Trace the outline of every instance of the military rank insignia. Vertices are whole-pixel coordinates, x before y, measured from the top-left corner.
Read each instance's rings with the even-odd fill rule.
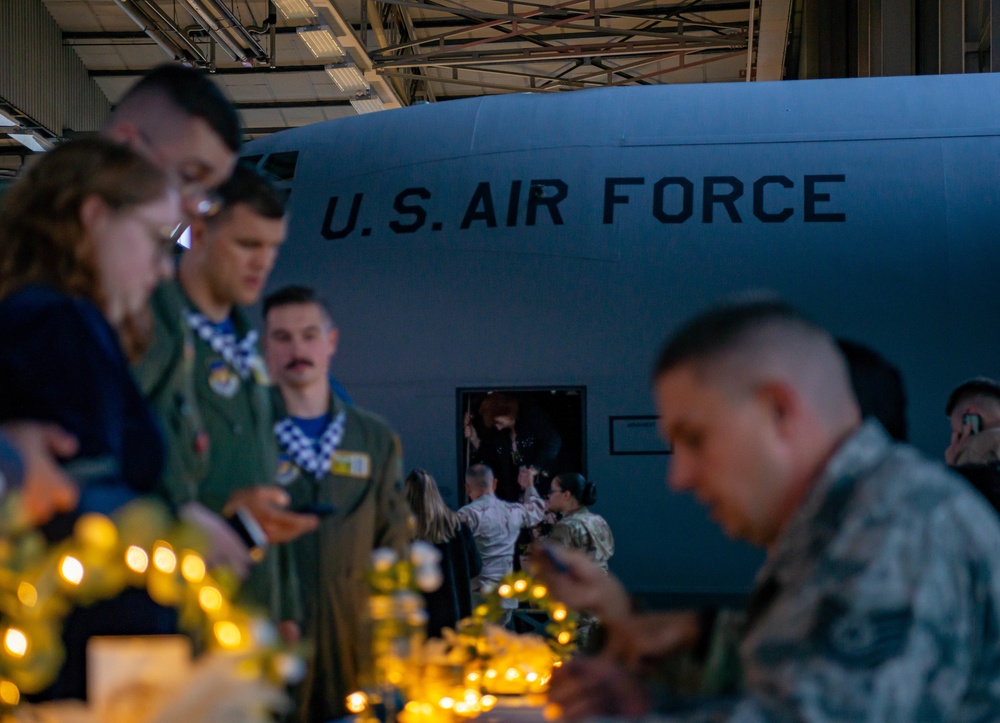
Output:
[[[357,452],[335,451],[331,458],[330,470],[332,474],[342,476],[357,478],[366,478],[370,476],[371,468],[371,459],[369,454]]]
[[[208,363],[208,382],[211,389],[217,394],[226,398],[231,398],[238,392],[240,385],[240,380],[238,375],[229,367],[227,363],[221,360]]]
[[[294,480],[298,478],[300,471],[296,464],[284,453],[279,455],[276,479],[277,484],[284,486],[291,484]]]

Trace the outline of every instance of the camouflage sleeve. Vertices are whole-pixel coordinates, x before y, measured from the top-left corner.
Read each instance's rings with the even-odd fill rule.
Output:
[[[390,547],[400,551],[410,542],[409,518],[410,512],[405,496],[403,481],[403,467],[401,445],[399,438],[393,434],[390,441],[391,449],[378,474],[378,517],[376,538],[375,543],[376,547]]]
[[[581,547],[572,527],[561,521],[552,528],[547,538],[551,541],[555,542],[567,548],[576,548]]]
[[[516,511],[520,519],[519,526],[523,528],[532,527],[542,521],[545,511],[545,502],[538,493],[534,486],[529,486],[524,494],[522,503],[515,503],[512,505],[513,511]]]
[[[975,507],[978,501],[960,498],[947,501],[932,511],[899,512],[890,525],[882,515],[872,514],[815,561],[812,573],[780,590],[742,643],[748,695],[713,712],[726,720],[745,721],[782,719],[838,721],[859,720],[952,720],[965,697],[997,685],[984,660],[998,647],[988,566],[984,561],[989,545],[975,537],[996,535],[995,522],[979,517],[990,512]]]
[[[479,517],[472,512],[470,507],[467,505],[458,509],[456,513],[460,520],[467,525],[470,531],[474,534],[478,529]]]

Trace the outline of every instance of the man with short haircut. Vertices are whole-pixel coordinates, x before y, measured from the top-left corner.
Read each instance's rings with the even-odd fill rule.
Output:
[[[965,381],[953,390],[949,396],[945,409],[951,425],[951,443],[945,451],[945,460],[951,467],[971,463],[986,463],[1000,461],[1000,383],[986,377],[977,377]]]
[[[521,467],[517,481],[523,492],[522,502],[513,503],[501,500],[495,495],[497,483],[491,468],[483,464],[474,464],[466,471],[466,491],[471,501],[457,511],[459,518],[468,525],[474,537],[482,562],[481,574],[473,580],[473,591],[475,596],[487,589],[496,587],[505,575],[512,571],[514,553],[518,537],[522,529],[531,527],[542,521],[545,509],[545,502],[538,494],[534,486],[537,471],[529,467]],[[509,622],[513,611],[518,606],[515,599],[503,599],[500,604],[506,611],[499,623],[504,626]]]
[[[1000,524],[980,496],[943,468],[922,458],[914,449],[893,443],[875,420],[862,423],[844,362],[829,335],[782,302],[760,300],[713,309],[686,325],[667,343],[656,365],[653,382],[661,434],[672,444],[669,481],[674,491],[694,493],[728,533],[767,548],[768,556],[752,592],[741,652],[746,688],[743,696],[696,710],[698,720],[878,720],[891,721],[996,720],[1000,713]],[[649,693],[627,670],[608,659],[581,659],[563,667],[554,678],[551,697],[571,720],[602,714],[639,715],[653,705]],[[595,605],[608,585],[582,561],[565,553],[568,572],[542,569],[555,595]],[[619,602],[616,613],[626,619],[630,613]]]
[[[275,431],[279,452],[278,482],[287,491],[295,508],[308,506],[325,516],[317,532],[292,543],[304,608],[299,619],[304,635],[314,644],[308,674],[300,692],[298,719],[307,723],[346,717],[345,697],[358,688],[371,669],[370,640],[365,633],[368,598],[365,577],[374,548],[389,547],[400,553],[409,540],[408,507],[403,489],[401,452],[398,438],[381,418],[345,403],[330,390],[329,363],[337,349],[339,334],[325,305],[309,287],[291,286],[276,291],[264,300],[265,330],[264,346],[268,365],[280,391]]]
[[[269,376],[256,344],[257,336],[241,307],[257,302],[287,231],[283,204],[268,183],[251,169],[240,166],[219,190],[224,205],[217,213],[193,220],[191,247],[181,255],[177,279],[159,287],[151,300],[156,324],[152,344],[134,370],[141,387],[161,421],[169,452],[160,490],[177,508],[194,501],[223,516],[237,516],[245,528],[260,526],[270,542],[284,542],[316,527],[316,517],[287,512],[288,495],[274,484],[277,461],[271,430],[273,422]],[[277,620],[285,614],[276,555],[268,555],[264,563],[255,567],[240,593],[244,602],[266,607]],[[248,530],[256,557],[263,557],[265,542],[255,529]]]
[[[241,142],[240,122],[236,110],[204,72],[176,64],[164,64],[149,72],[128,91],[114,108],[103,130],[103,135],[125,144],[147,157],[166,172],[181,192],[185,211],[191,219],[218,209],[218,200],[215,189],[230,177]]]

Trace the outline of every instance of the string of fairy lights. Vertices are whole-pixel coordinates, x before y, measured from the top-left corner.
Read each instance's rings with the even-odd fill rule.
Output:
[[[203,650],[237,651],[259,655],[260,671],[276,676],[280,662],[273,626],[266,619],[243,610],[230,600],[240,581],[227,569],[209,570],[203,552],[206,542],[198,531],[173,517],[163,504],[146,500],[134,502],[117,512],[113,519],[97,514],[85,514],[76,522],[72,537],[50,546],[40,534],[18,523],[19,500],[13,495],[0,509],[0,707],[9,709],[19,705],[23,694],[40,692],[53,683],[66,656],[61,639],[63,620],[72,608],[112,598],[129,587],[144,589],[157,604],[178,608],[180,626]]]

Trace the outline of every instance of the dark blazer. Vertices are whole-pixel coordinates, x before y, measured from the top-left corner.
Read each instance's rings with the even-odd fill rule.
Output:
[[[450,540],[435,545],[442,555],[441,564],[443,582],[438,590],[424,595],[428,617],[427,636],[439,637],[444,626],[454,629],[458,621],[471,615],[471,580],[481,572],[482,563],[469,526],[462,521],[459,529]]]
[[[87,300],[75,299],[46,286],[28,286],[0,301],[0,421],[31,419],[56,423],[77,437],[80,445],[76,460],[99,461],[102,475],[85,480],[78,512],[55,519],[44,530],[51,541],[68,537],[80,512],[111,513],[121,505],[152,490],[159,480],[164,452],[159,430],[131,375],[116,334],[99,309]],[[85,646],[91,635],[168,633],[176,631],[176,613],[153,603],[144,590],[129,589],[119,597],[70,612],[63,630],[68,657],[60,676],[46,697],[85,697]]]

